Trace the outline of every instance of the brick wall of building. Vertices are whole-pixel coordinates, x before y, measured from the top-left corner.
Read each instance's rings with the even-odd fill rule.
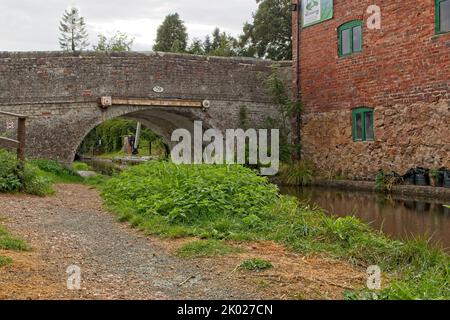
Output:
[[[302,137],[305,156],[314,160],[320,169],[346,175],[352,178],[372,178],[378,169],[393,170],[403,173],[409,168],[417,166],[433,167],[450,166],[450,33],[437,35],[435,29],[435,0],[402,1],[388,0],[334,0],[334,18],[319,24],[301,29],[300,44],[300,86],[296,85],[297,74],[295,57],[297,45],[294,43],[294,87],[301,90],[305,110]],[[338,26],[353,20],[363,20],[363,51],[346,57],[338,57]],[[352,127],[351,110],[360,106],[374,107],[375,142],[354,142],[352,138]],[[366,10],[371,4],[381,7],[381,30],[369,30],[366,23],[370,15]],[[296,34],[296,11],[293,16],[294,38]]]

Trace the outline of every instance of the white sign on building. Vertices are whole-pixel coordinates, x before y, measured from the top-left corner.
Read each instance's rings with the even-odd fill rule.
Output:
[[[302,26],[305,27],[320,23],[327,20],[332,19],[333,15],[333,0],[302,0]]]

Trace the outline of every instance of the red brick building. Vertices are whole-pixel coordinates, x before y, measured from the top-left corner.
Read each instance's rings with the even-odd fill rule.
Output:
[[[372,178],[379,169],[392,170],[402,174],[412,167],[421,166],[428,168],[450,167],[450,0],[302,0],[293,0],[294,70],[293,84],[295,96],[300,92],[304,107],[302,130],[303,155],[307,158],[313,160],[321,171],[358,179]]]

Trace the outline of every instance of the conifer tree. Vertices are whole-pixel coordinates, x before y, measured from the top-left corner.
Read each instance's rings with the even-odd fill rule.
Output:
[[[157,31],[157,37],[153,49],[154,51],[169,52],[185,52],[186,50],[188,40],[188,36],[184,22],[180,18],[179,13],[170,14],[166,17],[164,21],[159,27]]]
[[[89,46],[88,35],[86,29],[86,25],[84,19],[81,15],[77,7],[72,7],[66,10],[60,22],[59,31],[60,29],[61,34],[59,38],[59,43],[62,50],[75,52],[76,51],[81,51]]]

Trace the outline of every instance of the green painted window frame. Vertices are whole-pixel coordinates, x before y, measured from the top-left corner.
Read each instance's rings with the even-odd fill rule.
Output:
[[[444,31],[441,30],[441,22],[440,18],[441,14],[440,6],[441,2],[447,1],[449,0],[435,0],[435,13],[436,29],[436,33],[439,34],[449,33],[450,31],[450,30]]]
[[[339,57],[343,57],[352,55],[363,51],[363,24],[364,24],[362,20],[355,20],[346,23],[342,25],[338,28],[338,45]],[[350,30],[350,46],[351,52],[347,54],[343,54],[343,52],[342,33],[346,30]],[[353,47],[354,46],[353,35],[353,28],[360,26],[361,28],[361,35],[360,39],[361,43],[361,50],[355,51]]]
[[[374,115],[374,109],[372,108],[365,107],[361,107],[352,110],[352,133],[353,141],[355,142],[374,141],[375,139]],[[367,138],[366,125],[366,119],[365,115],[370,112],[372,115],[372,127],[374,132],[373,133],[373,139],[369,139]],[[356,117],[359,113],[360,114],[362,118],[362,135],[361,139],[357,138],[356,135]]]

